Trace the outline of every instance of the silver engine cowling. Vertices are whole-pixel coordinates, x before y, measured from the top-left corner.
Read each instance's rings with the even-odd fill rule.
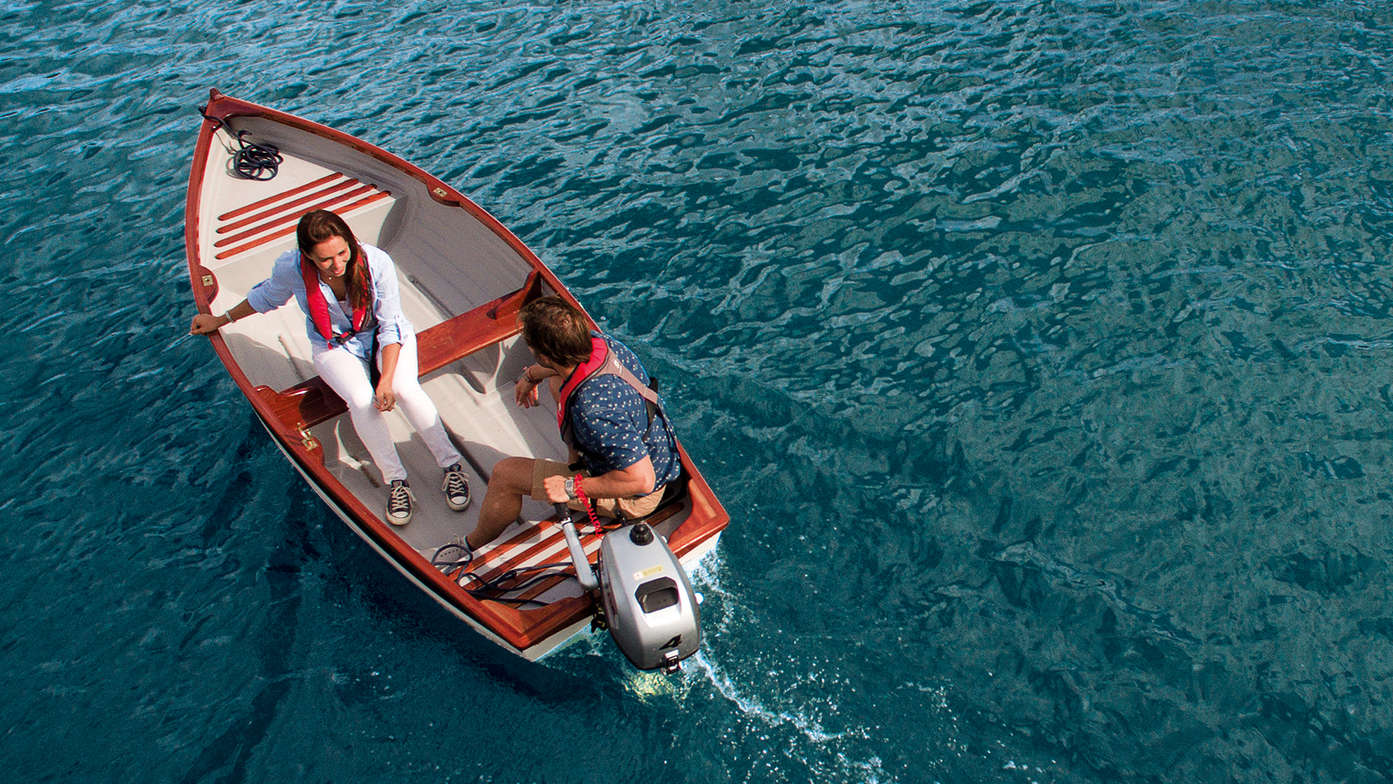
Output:
[[[680,661],[695,653],[700,643],[699,610],[685,570],[662,538],[647,524],[637,523],[607,534],[602,541],[599,562],[599,582],[604,604],[605,621],[616,644],[636,667],[646,670],[657,669],[669,673],[678,669]]]

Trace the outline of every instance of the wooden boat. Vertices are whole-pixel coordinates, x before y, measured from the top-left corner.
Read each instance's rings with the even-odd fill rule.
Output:
[[[345,218],[361,241],[386,249],[398,266],[403,308],[418,332],[420,378],[471,470],[475,502],[462,513],[451,512],[429,484],[440,475],[429,453],[400,412],[388,415],[392,434],[416,486],[417,510],[410,525],[395,528],[381,518],[386,492],[353,428],[343,403],[314,373],[303,314],[293,305],[240,320],[210,339],[216,353],[279,449],[319,495],[356,533],[415,585],[480,633],[531,661],[585,629],[594,613],[592,598],[558,568],[527,570],[568,560],[559,524],[551,506],[526,500],[521,518],[463,569],[433,565],[436,551],[473,530],[490,469],[503,456],[520,455],[565,459],[552,408],[523,409],[513,403],[513,383],[532,356],[520,337],[515,315],[527,301],[553,292],[580,306],[556,276],[501,223],[452,187],[402,159],[357,138],[313,122],[212,91],[197,141],[187,197],[185,239],[193,297],[199,311],[220,313],[240,301],[254,284],[268,276],[274,259],[293,245],[297,219],[310,209],[332,209]],[[689,571],[715,544],[729,517],[684,450],[680,450],[688,489],[649,520]],[[250,179],[236,172],[237,153],[248,145],[274,145],[282,158],[272,179]],[[586,525],[581,544],[592,563],[601,537]]]

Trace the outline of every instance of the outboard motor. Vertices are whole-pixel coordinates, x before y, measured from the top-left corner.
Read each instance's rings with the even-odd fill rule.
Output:
[[[686,573],[663,539],[644,523],[637,523],[609,533],[601,543],[599,584],[605,607],[605,619],[612,637],[631,662],[640,669],[660,669],[666,673],[677,671],[680,661],[696,652],[700,644],[699,611]]]
[[[681,661],[696,652],[700,644],[699,611],[693,590],[683,567],[662,538],[646,523],[636,523],[607,533],[601,543],[598,581],[590,568],[569,515],[564,515],[563,528],[580,583],[588,590],[598,590],[603,607],[603,619],[617,645],[635,667],[646,670],[659,669],[666,673],[676,672]]]

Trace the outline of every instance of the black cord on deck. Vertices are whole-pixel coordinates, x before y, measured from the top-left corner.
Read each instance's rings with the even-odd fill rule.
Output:
[[[568,563],[551,563],[513,568],[491,579],[487,579],[467,570],[473,559],[473,554],[466,545],[459,543],[449,543],[438,548],[432,559],[432,564],[461,585],[467,593],[479,599],[485,599],[519,605],[546,606],[546,603],[532,599],[505,596],[509,593],[518,593],[547,578],[558,577],[574,579],[575,576],[562,571]],[[523,575],[537,572],[526,580],[512,585],[505,585]],[[463,584],[466,582],[479,583],[473,587]]]
[[[269,180],[275,177],[278,172],[278,166],[283,160],[276,145],[247,143],[242,137],[247,131],[239,131],[236,138],[241,147],[234,153],[233,168],[238,175],[246,179],[257,180]]]
[[[247,131],[233,131],[222,118],[208,115],[204,106],[200,111],[204,118],[214,121],[231,135],[234,135],[239,148],[232,151],[233,158],[232,167],[235,174],[244,179],[263,181],[272,179],[278,174],[278,166],[284,160],[276,146],[268,143],[262,144],[250,143],[243,138]]]

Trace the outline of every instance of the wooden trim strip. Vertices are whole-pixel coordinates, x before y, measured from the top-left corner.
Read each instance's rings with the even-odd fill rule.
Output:
[[[217,221],[226,221],[246,213],[328,183],[336,179],[347,176],[336,172],[321,178],[278,194],[262,199],[218,216]]]
[[[332,189],[321,194],[315,194],[315,198],[320,200],[312,204],[314,199],[301,200],[299,205],[306,208],[289,212],[273,212],[268,215],[268,220],[245,231],[218,239],[213,243],[215,247],[221,247],[242,241],[277,227],[296,222],[303,214],[317,208],[323,208],[350,198],[354,198],[377,192],[371,185],[360,185],[352,190],[340,193],[333,193]]]
[[[555,550],[555,559],[570,560],[561,526],[555,521],[547,520],[534,527],[526,528],[510,539],[491,547],[487,552],[483,553],[474,571],[480,578],[493,579],[511,569],[535,565],[546,562],[542,556],[546,551]],[[583,547],[589,550],[592,544],[598,547],[598,538],[593,534],[580,534]],[[478,567],[487,567],[483,571]]]
[[[294,233],[294,226],[289,227],[263,236],[256,240],[218,253],[215,258],[219,260],[231,257]],[[382,191],[343,207],[338,212],[347,212],[391,196],[389,192]],[[336,202],[337,198],[326,204],[304,210],[293,216],[293,220],[298,220],[299,217],[315,208]]]
[[[278,204],[271,208],[245,218],[219,226],[216,230],[216,234],[225,234],[262,221],[269,221],[301,205],[339,193],[358,185],[364,185],[354,178],[346,178],[295,200]],[[360,193],[365,191],[360,189],[354,192]],[[368,184],[365,188],[372,188]]]
[[[484,580],[494,580],[511,569],[542,563],[541,553],[559,548],[554,561],[566,560],[567,566],[554,568],[565,574],[555,574],[519,592],[510,591],[507,587],[502,588],[500,598],[513,599],[534,599],[567,579],[572,579],[575,574],[574,565],[569,563],[569,554],[560,524],[553,520],[545,520],[516,534],[513,539],[492,548],[483,556],[482,565],[488,567],[483,572],[476,568],[469,571]],[[601,538],[597,533],[578,533],[592,569],[598,555]],[[537,575],[525,573],[517,577],[516,584],[523,584]],[[492,556],[501,549],[510,550],[502,559]],[[526,546],[533,537],[539,537],[536,542]]]

